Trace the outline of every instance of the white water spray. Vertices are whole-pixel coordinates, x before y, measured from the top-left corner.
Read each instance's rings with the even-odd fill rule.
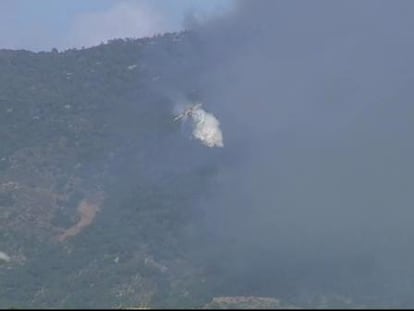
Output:
[[[201,104],[195,104],[186,109],[174,119],[186,121],[190,117],[192,122],[193,128],[193,135],[196,139],[200,140],[203,144],[209,147],[223,147],[223,136],[220,128],[220,124],[217,118],[212,114],[206,111],[201,108]]]

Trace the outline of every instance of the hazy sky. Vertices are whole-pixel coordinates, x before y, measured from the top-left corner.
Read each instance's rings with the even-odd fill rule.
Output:
[[[49,50],[54,47],[61,49],[95,45],[112,38],[125,37],[143,37],[165,32],[183,29],[187,17],[192,14],[201,19],[217,14],[231,8],[233,0],[86,0],[41,0],[37,1],[25,0],[1,0],[0,5],[0,48],[14,49]]]

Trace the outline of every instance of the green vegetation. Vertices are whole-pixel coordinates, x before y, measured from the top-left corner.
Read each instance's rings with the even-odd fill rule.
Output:
[[[200,147],[185,141],[180,134],[179,124],[172,122],[172,102],[159,88],[165,79],[171,79],[165,71],[167,57],[172,58],[179,64],[184,62],[188,35],[183,33],[138,40],[113,40],[107,44],[88,49],[34,53],[26,51],[0,50],[0,184],[0,250],[8,253],[12,259],[10,263],[0,266],[0,307],[92,307],[177,306],[188,307],[201,306],[211,300],[202,281],[200,269],[192,266],[185,256],[186,229],[190,223],[194,202],[201,199],[201,188],[206,187],[214,174],[214,163],[191,170],[183,169],[190,159],[185,159],[186,149],[196,153]],[[105,192],[105,200],[93,222],[78,235],[64,241],[58,241],[56,236],[79,220],[77,208],[79,202],[98,191]],[[190,84],[188,89],[179,89],[185,94],[195,92]]]
[[[32,308],[47,307],[70,308],[144,308],[193,307],[228,308],[267,308],[290,307],[284,302],[292,297],[278,297],[280,288],[270,283],[266,293],[275,298],[251,297],[247,282],[237,275],[237,270],[225,271],[233,264],[221,258],[220,247],[204,241],[209,238],[198,225],[205,198],[213,191],[219,167],[220,150],[209,149],[185,138],[179,123],[172,120],[177,93],[191,100],[203,100],[195,76],[203,64],[196,57],[191,34],[186,32],[136,40],[113,40],[107,44],[87,49],[34,53],[26,51],[0,50],[0,209],[0,250],[11,258],[0,265],[0,308]],[[83,210],[90,218],[85,226],[67,239],[61,235],[81,223],[82,216],[81,205],[101,192],[105,195],[97,213]],[[323,297],[312,301],[312,305],[326,305],[349,306],[352,302],[341,296]],[[289,280],[281,279],[276,285],[288,288]],[[274,277],[265,271],[266,280]],[[247,275],[261,273],[247,270]],[[238,248],[233,242],[228,249]]]

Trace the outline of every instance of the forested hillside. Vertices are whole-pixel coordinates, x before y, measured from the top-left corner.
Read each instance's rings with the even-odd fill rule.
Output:
[[[117,40],[89,49],[43,52],[0,50],[0,133],[1,137],[0,156],[0,250],[11,257],[0,266],[0,307],[59,307],[200,306],[212,300],[202,267],[194,266],[186,257],[186,246],[190,240],[195,201],[202,200],[214,178],[217,152],[196,144],[183,134],[181,125],[173,120],[173,97],[166,90],[167,84],[186,97],[197,99],[197,89],[188,78],[188,72],[196,70],[188,54],[189,34],[182,33],[137,40]],[[181,69],[171,71],[171,65]]]
[[[414,154],[412,139],[414,131],[414,77],[413,2],[362,2],[302,1],[300,6],[291,1],[241,1],[237,9],[182,32],[140,39],[118,39],[90,48],[35,53],[21,50],[0,50],[0,308],[37,307],[120,307],[179,307],[198,308],[267,307],[413,307],[414,278],[412,241]],[[174,118],[181,108],[198,101],[219,120],[224,142],[223,148],[209,148],[193,138],[190,123]]]

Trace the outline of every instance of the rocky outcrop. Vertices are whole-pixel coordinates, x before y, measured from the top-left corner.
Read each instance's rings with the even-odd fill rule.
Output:
[[[205,309],[211,309],[209,308],[220,309],[265,309],[286,308],[287,306],[282,304],[279,299],[264,297],[259,297],[251,296],[247,297],[243,296],[235,296],[233,297],[217,297],[213,298],[211,302],[204,306]]]

